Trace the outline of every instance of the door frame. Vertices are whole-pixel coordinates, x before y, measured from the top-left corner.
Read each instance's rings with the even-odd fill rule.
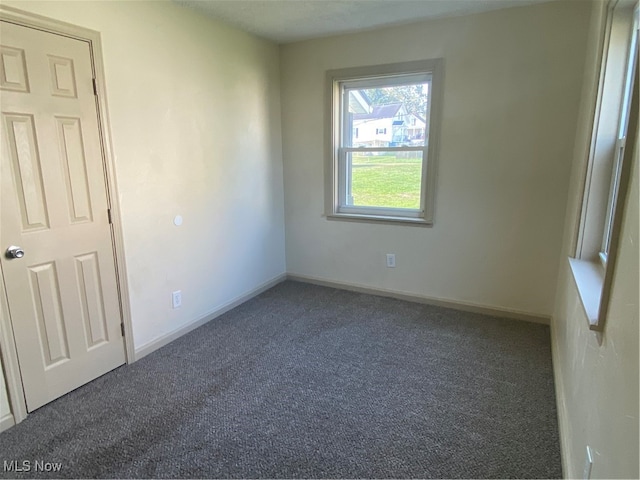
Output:
[[[126,361],[127,365],[135,361],[135,355],[128,284],[127,277],[118,189],[107,104],[101,40],[99,32],[4,5],[0,5],[0,20],[27,27],[87,42],[89,46],[94,77],[96,81],[98,124],[108,204],[111,211],[111,240],[115,259],[116,277],[121,319],[124,326],[124,338]],[[11,320],[9,314],[3,271],[0,265],[0,332],[0,356],[2,360],[14,422],[19,423],[27,417],[27,410]]]

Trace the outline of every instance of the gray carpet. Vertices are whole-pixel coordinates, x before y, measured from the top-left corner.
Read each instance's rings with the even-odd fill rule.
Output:
[[[341,478],[538,478],[561,477],[561,469],[548,327],[287,281],[133,364],[124,366],[39,409],[14,428],[0,434],[0,460],[31,460],[32,469],[29,473],[2,472],[4,477]],[[62,463],[61,472],[34,473],[35,460]]]

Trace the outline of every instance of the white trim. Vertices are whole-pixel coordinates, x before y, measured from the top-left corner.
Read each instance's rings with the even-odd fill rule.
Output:
[[[541,315],[517,310],[504,307],[495,307],[450,299],[433,297],[398,291],[373,287],[349,282],[342,282],[329,280],[311,276],[294,274],[288,274],[287,279],[295,281],[362,293],[398,299],[412,302],[438,306],[451,309],[517,320],[548,325],[550,324],[550,316]]]
[[[10,428],[15,425],[15,423],[14,416],[10,413],[9,413],[0,418],[0,432],[4,431]]]
[[[375,207],[357,206],[345,205],[340,207],[340,211],[333,216],[339,217],[343,215],[351,215],[362,216],[368,218],[376,218],[380,217],[385,218],[393,218],[402,219],[407,218],[418,219],[424,222],[425,221],[422,217],[423,211],[419,209],[384,207]]]
[[[405,217],[398,217],[387,215],[373,215],[350,213],[340,213],[336,214],[324,215],[329,220],[342,220],[369,223],[396,224],[401,223],[407,225],[419,226],[424,227],[429,227],[433,226],[433,222],[429,222],[418,216],[412,217],[407,216]]]
[[[348,78],[340,82],[346,90],[354,90],[369,89],[379,87],[385,87],[392,83],[400,85],[414,85],[424,83],[431,82],[432,78],[432,72],[426,69],[417,73],[406,74],[403,72],[390,73],[379,75],[367,75],[362,78]]]
[[[571,478],[568,468],[575,463],[571,461],[570,436],[570,427],[566,403],[566,396],[562,373],[558,356],[559,356],[557,343],[553,340],[556,338],[555,333],[555,317],[551,323],[552,361],[556,398],[556,404],[559,435],[562,470],[562,478]]]
[[[122,221],[114,153],[112,143],[110,122],[107,104],[106,83],[104,74],[101,41],[98,32],[92,44],[97,89],[98,109],[105,160],[107,187],[109,191],[109,196],[112,225],[112,241],[113,241],[122,320],[125,332],[124,338],[127,362],[132,363],[135,359],[134,343],[127,270],[122,225]]]
[[[397,147],[341,147],[341,150],[346,153],[353,152],[396,152],[400,151],[402,152],[406,151],[409,152],[413,151],[418,152],[423,152],[426,148],[423,146],[399,146]]]
[[[135,350],[135,358],[138,360],[184,335],[216,318],[251,299],[282,282],[287,279],[287,275],[283,273],[264,283],[244,294],[237,297],[197,319],[173,331],[159,337],[146,343]]]
[[[589,324],[589,329],[597,329],[599,313],[604,281],[604,270],[599,262],[581,260],[569,257],[568,259],[573,277]]]
[[[24,420],[27,416],[27,410],[18,359],[16,347],[14,340],[13,327],[9,315],[8,304],[2,270],[2,266],[0,263],[0,353],[4,370],[5,382],[9,399],[10,406],[14,423],[18,423]],[[0,369],[0,375],[2,375],[2,369]]]

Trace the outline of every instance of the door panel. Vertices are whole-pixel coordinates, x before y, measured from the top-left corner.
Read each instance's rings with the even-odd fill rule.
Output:
[[[48,228],[49,224],[47,216],[47,210],[44,203],[44,191],[41,172],[41,165],[36,146],[33,116],[27,115],[3,114],[8,138],[9,147],[12,153],[11,158],[13,177],[16,187],[16,194],[18,202],[23,232]]]
[[[11,90],[23,92],[28,92],[29,90],[26,78],[26,66],[24,52],[22,49],[2,46],[0,49],[0,88],[7,90]]]
[[[89,189],[80,122],[80,118],[66,118],[56,117],[58,140],[60,147],[60,154],[63,164],[66,183],[70,222],[75,223],[92,221],[91,208]]]
[[[89,43],[9,23],[0,23],[0,56],[1,146],[0,247],[3,251],[11,245],[18,245],[26,251],[23,258],[1,258],[5,284],[28,410],[32,410],[124,363],[125,357],[107,198]]]

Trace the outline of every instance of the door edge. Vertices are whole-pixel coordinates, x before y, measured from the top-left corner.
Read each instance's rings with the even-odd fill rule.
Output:
[[[14,340],[13,327],[9,315],[7,299],[4,280],[4,274],[0,263],[0,358],[2,362],[2,368],[0,368],[0,375],[4,369],[4,380],[8,395],[10,409],[15,424],[19,423],[27,417],[27,409],[17,353],[16,345]]]

